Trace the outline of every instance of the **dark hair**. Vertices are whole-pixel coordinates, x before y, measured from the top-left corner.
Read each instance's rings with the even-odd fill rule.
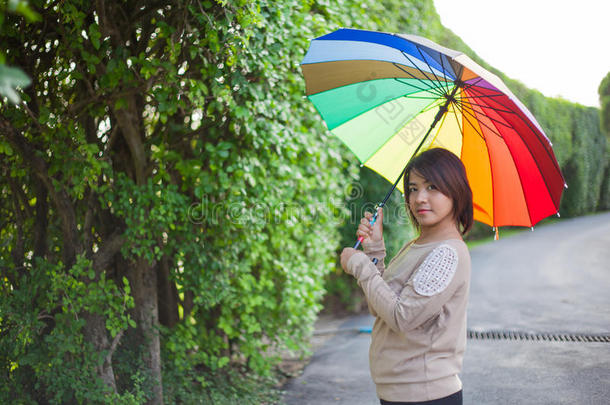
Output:
[[[409,176],[410,172],[415,171],[428,181],[436,185],[443,194],[452,199],[454,219],[461,228],[462,235],[464,235],[471,229],[473,222],[473,205],[472,192],[466,174],[465,168],[461,160],[454,154],[446,149],[438,148],[432,148],[418,155],[409,162],[405,172],[403,181],[406,201],[408,202],[409,198]],[[409,214],[413,222],[419,229],[419,225],[409,208]]]

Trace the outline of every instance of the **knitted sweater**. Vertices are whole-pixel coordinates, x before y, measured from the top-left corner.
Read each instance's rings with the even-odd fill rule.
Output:
[[[369,308],[376,319],[373,329],[369,357],[371,375],[376,385],[378,397],[388,401],[426,401],[442,398],[459,391],[462,387],[458,374],[461,370],[466,341],[466,311],[469,291],[471,264],[468,249],[462,240],[451,239],[443,241],[421,244],[405,244],[385,269],[384,263],[385,251],[384,241],[363,244],[364,252],[358,252],[349,259],[347,266],[357,279],[366,296]],[[380,260],[376,266],[370,259],[374,257]]]

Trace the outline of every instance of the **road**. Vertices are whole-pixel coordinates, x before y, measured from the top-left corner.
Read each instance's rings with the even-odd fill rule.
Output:
[[[511,331],[536,334],[542,337],[563,334],[584,338],[595,336],[610,337],[610,212],[596,215],[565,220],[504,238],[488,244],[471,249],[472,263],[471,295],[468,310],[468,328],[473,331]],[[593,405],[610,403],[610,342],[490,339],[469,339],[461,377],[464,384],[464,403],[477,405],[528,404],[564,404]],[[363,405],[379,404],[368,369],[368,348],[371,335],[354,331],[336,334],[317,350],[301,376],[290,381],[284,387],[285,393],[283,400],[286,405],[309,405],[340,404]],[[345,331],[372,326],[373,318],[368,316],[354,316],[339,327]]]

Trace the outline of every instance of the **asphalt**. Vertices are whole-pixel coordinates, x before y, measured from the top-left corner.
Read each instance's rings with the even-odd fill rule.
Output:
[[[595,336],[610,336],[610,212],[596,215],[565,220],[504,238],[500,229],[500,240],[471,249],[472,265],[471,293],[468,310],[468,328],[474,332],[507,331],[544,335]],[[464,404],[536,404],[610,405],[610,342],[489,339],[469,339],[461,376],[464,386]],[[287,382],[284,387],[283,403],[287,405],[309,405],[340,404],[362,405],[379,404],[368,368],[368,349],[371,335],[357,330],[372,327],[374,318],[368,315],[350,317],[338,327],[341,333],[335,333],[316,351],[302,375]]]

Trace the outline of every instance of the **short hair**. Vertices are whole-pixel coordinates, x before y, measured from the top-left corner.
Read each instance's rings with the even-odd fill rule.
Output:
[[[439,191],[448,197],[453,201],[453,212],[458,228],[461,226],[460,234],[464,235],[470,230],[473,224],[473,205],[472,192],[466,174],[465,168],[461,160],[454,154],[446,149],[438,148],[433,148],[423,152],[411,160],[408,164],[403,179],[404,185],[405,199],[408,204],[409,197],[409,174],[414,171],[438,187]],[[418,229],[421,229],[410,209],[409,214],[411,219]]]

